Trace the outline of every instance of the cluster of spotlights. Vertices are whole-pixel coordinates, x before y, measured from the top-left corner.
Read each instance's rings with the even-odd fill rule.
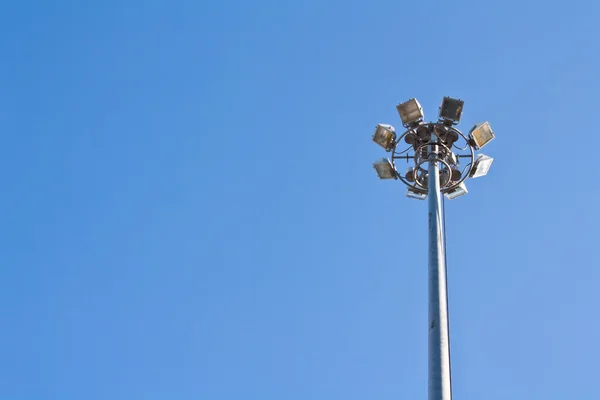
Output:
[[[473,150],[479,150],[489,143],[495,136],[488,122],[477,124],[469,131],[468,138],[454,127],[459,124],[463,111],[464,101],[448,97],[444,97],[439,108],[438,122],[425,123],[423,109],[419,102],[413,98],[396,106],[399,115],[403,126],[407,130],[398,138],[394,126],[386,124],[378,124],[372,139],[386,151],[393,153],[391,158],[383,158],[377,161],[373,165],[380,179],[401,179],[408,187],[407,197],[422,200],[427,197],[427,170],[419,166],[428,159],[431,138],[436,137],[435,144],[444,149],[437,156],[443,166],[440,170],[440,187],[445,196],[451,200],[468,193],[464,180],[468,177],[475,178],[486,175],[493,161],[491,157],[481,154],[473,157]],[[410,167],[403,176],[396,170],[394,159],[399,158],[409,159],[409,156],[396,157],[396,148],[402,141],[413,148],[416,167]],[[452,149],[461,136],[466,140],[467,144],[462,150],[469,149],[470,155],[456,155]],[[463,176],[464,170],[459,170],[459,157],[470,157],[471,161],[467,172],[468,176]]]

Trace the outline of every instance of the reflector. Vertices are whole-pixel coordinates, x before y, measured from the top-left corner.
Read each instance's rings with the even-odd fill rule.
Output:
[[[406,196],[409,198],[411,198],[419,200],[425,200],[428,194],[422,191],[417,191],[416,189],[408,188]]]
[[[492,140],[493,140],[495,136],[488,121],[480,124],[477,124],[470,130],[469,135],[477,150],[483,147]]]
[[[377,173],[380,179],[397,179],[397,174],[393,166],[388,158],[383,158],[378,161],[372,164]]]
[[[413,98],[407,101],[396,106],[398,112],[404,126],[412,126],[416,125],[423,120],[424,114],[421,106],[417,100]]]
[[[442,103],[440,107],[439,115],[439,119],[442,120],[449,121],[455,124],[459,123],[462,113],[464,101],[458,99],[454,99],[449,97],[444,97]]]
[[[474,163],[474,165],[471,171],[470,176],[471,178],[475,178],[485,176],[488,172],[493,162],[493,158],[483,154],[478,154],[477,158]]]
[[[452,200],[468,193],[468,191],[464,183],[465,182],[461,183],[454,189],[450,192],[444,194],[450,200]]]
[[[390,151],[393,146],[396,136],[395,130],[393,126],[385,124],[378,124],[375,132],[372,138],[374,142],[383,147],[386,151]]]

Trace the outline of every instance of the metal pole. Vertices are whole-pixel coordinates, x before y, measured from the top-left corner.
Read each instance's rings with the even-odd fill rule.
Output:
[[[428,368],[428,400],[451,400],[452,396],[451,392],[448,317],[445,262],[443,236],[441,198],[439,175],[439,163],[436,159],[438,147],[433,144],[429,148],[428,192],[429,246],[428,264],[429,286],[429,302],[428,353],[429,357]],[[434,134],[431,139],[435,139]]]

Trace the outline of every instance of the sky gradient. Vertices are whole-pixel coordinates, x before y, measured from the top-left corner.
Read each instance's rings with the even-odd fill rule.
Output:
[[[497,135],[484,151],[496,159],[487,177],[467,182],[470,194],[446,204],[453,388],[455,399],[590,399],[596,397],[600,351],[598,231],[600,216],[594,150],[600,143],[594,128],[600,88],[600,4],[591,0],[556,3],[537,1],[476,2],[320,1],[118,1],[23,1],[2,5],[0,48],[0,163],[3,189],[0,198],[0,400],[201,399],[205,400],[424,399],[427,395],[427,203],[406,198],[399,182],[379,181],[370,163],[386,154],[370,140],[377,122],[401,126],[394,105],[411,97],[419,98],[428,119],[434,119],[443,95],[465,99],[462,129],[488,119]]]

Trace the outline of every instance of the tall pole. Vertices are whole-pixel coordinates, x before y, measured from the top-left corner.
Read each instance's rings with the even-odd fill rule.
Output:
[[[443,242],[443,213],[441,205],[441,196],[439,176],[438,147],[433,143],[429,146],[428,197],[429,250],[428,260],[429,300],[428,353],[429,357],[428,368],[428,400],[451,400],[452,396],[451,391],[448,319],[446,275],[445,264],[445,254]],[[432,142],[437,142],[437,138],[432,134]]]
[[[452,400],[449,336],[449,330],[444,221],[442,202],[442,194],[451,200],[469,193],[464,182],[468,178],[476,178],[486,175],[493,161],[491,157],[481,154],[475,155],[475,150],[479,150],[493,139],[495,135],[488,121],[472,127],[467,136],[455,127],[460,121],[463,111],[464,101],[445,96],[440,107],[437,122],[425,122],[423,110],[417,99],[413,98],[396,106],[404,127],[406,131],[398,137],[393,126],[386,124],[378,124],[372,138],[374,142],[392,154],[390,158],[383,158],[372,164],[380,179],[397,179],[408,187],[406,195],[410,198],[420,200],[428,199],[428,301],[428,400]],[[398,171],[396,160],[411,160],[415,162],[404,175]],[[462,170],[458,162],[462,159],[470,160]],[[456,145],[456,141],[464,141],[465,145]],[[410,154],[411,146],[414,154]],[[468,154],[460,153],[468,150]]]

